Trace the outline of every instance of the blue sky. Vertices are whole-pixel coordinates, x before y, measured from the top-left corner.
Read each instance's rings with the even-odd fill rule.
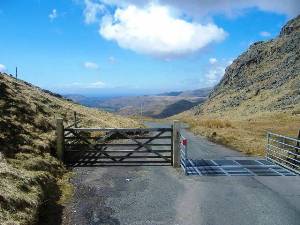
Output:
[[[236,0],[212,1],[202,1],[198,0],[182,1],[163,0],[159,1],[133,0],[124,1],[112,0],[10,0],[0,0],[0,26],[1,30],[0,39],[0,70],[13,74],[17,65],[20,78],[39,86],[61,93],[75,93],[89,95],[115,95],[159,93],[164,91],[193,89],[215,85],[222,77],[225,69],[231,61],[248,48],[251,43],[261,40],[267,40],[277,36],[283,24],[300,12],[300,4],[298,0],[276,1],[266,0],[240,1]]]

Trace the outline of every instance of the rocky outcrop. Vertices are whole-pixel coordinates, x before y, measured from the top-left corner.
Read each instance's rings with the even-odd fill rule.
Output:
[[[294,108],[300,104],[300,25],[300,15],[287,23],[282,29],[278,37],[266,42],[257,42],[251,45],[247,51],[242,54],[226,69],[224,77],[211,93],[207,101],[196,109],[196,114],[208,112],[218,112],[237,108],[243,106],[250,112],[278,110],[282,110]]]

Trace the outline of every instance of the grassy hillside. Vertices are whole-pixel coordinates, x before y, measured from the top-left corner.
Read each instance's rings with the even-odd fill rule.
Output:
[[[39,217],[43,217],[45,223],[39,222],[39,224],[54,224],[58,222],[62,207],[62,202],[70,188],[67,184],[66,170],[62,164],[53,157],[51,153],[55,152],[55,120],[58,116],[64,118],[66,124],[71,123],[73,116],[73,112],[76,111],[83,125],[97,127],[95,126],[108,127],[137,127],[140,125],[133,120],[113,115],[109,113],[87,108],[80,105],[76,104],[50,92],[44,91],[23,81],[17,80],[5,74],[0,73],[0,181],[0,224],[33,224],[38,223]],[[46,208],[49,213],[57,214],[57,217],[44,215]]]
[[[300,15],[298,17],[288,22],[283,28],[279,36],[270,41],[254,43],[250,48],[236,59],[233,62],[227,69],[223,78],[210,95],[207,101],[194,109],[177,116],[190,124],[193,131],[198,134],[204,135],[212,140],[229,146],[247,153],[263,155],[267,130],[296,137],[300,128]]]

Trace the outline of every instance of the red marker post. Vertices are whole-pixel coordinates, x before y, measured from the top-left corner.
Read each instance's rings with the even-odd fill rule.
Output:
[[[182,141],[182,145],[186,146],[188,142],[187,139],[183,139]]]

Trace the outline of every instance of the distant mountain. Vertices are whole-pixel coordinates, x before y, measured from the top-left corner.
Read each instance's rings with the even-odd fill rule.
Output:
[[[158,96],[178,96],[184,92],[182,91],[174,91],[172,92],[167,92],[156,95]]]
[[[211,87],[207,88],[203,88],[194,90],[182,91],[167,92],[159,94],[157,95],[160,96],[176,96],[193,97],[204,97],[208,96],[212,89]]]
[[[169,105],[162,110],[160,114],[153,116],[156,118],[166,118],[182,112],[188,110],[197,105],[205,101],[204,97],[203,99],[199,100],[200,101],[195,101],[195,102],[184,99],[176,101],[175,103]]]
[[[66,94],[68,95],[64,95],[64,97],[71,100],[75,102],[83,105],[89,107],[96,107],[96,106],[98,102],[103,100],[107,98],[95,97],[88,97],[83,95],[77,94]]]
[[[178,95],[181,96],[188,97],[186,96],[193,97],[207,97],[210,93],[212,90],[212,89],[210,86],[209,88],[205,88],[199,89],[188,91],[184,91]]]
[[[151,96],[152,95],[136,96],[119,97],[109,98],[93,98],[80,95],[65,95],[65,97],[70,99],[76,102],[89,107],[93,107],[103,109],[110,112],[114,112],[121,115],[127,116],[131,116],[140,115],[142,109],[143,116],[158,118],[163,118],[171,116],[184,111],[190,109],[196,105],[200,104],[205,101],[211,89],[210,87],[202,89],[187,91],[169,92]]]
[[[195,105],[202,102],[207,98],[192,97],[168,96],[133,96],[129,97],[124,97],[114,98],[102,101],[98,103],[97,107],[104,109],[108,109],[112,110],[121,115],[128,116],[140,115],[141,111],[142,111],[143,116],[159,118],[163,118],[162,112],[168,109],[168,107],[176,103],[176,102],[184,100],[190,103],[190,107],[183,107],[178,108],[172,112],[168,110],[168,116],[173,115],[179,112],[183,112],[185,110],[189,109]]]

